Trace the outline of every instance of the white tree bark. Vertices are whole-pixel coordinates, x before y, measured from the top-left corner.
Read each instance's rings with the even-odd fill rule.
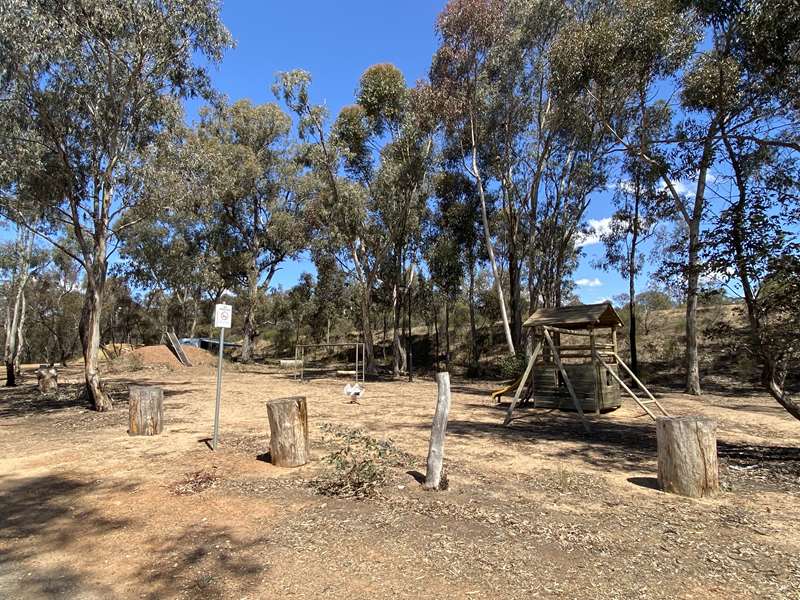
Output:
[[[498,300],[500,305],[501,317],[508,348],[510,356],[516,354],[511,332],[501,280],[494,253],[490,230],[486,205],[485,193],[477,159],[477,149],[475,136],[473,119],[470,117],[470,123],[472,147],[472,175],[476,182],[478,189],[481,206],[481,213],[487,251],[493,275]]]

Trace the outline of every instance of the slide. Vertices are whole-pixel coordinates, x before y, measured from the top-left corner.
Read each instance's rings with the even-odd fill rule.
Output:
[[[521,375],[511,383],[504,387],[494,391],[491,393],[491,397],[495,402],[499,402],[503,395],[512,395],[516,390],[520,383],[522,379],[523,375]]]

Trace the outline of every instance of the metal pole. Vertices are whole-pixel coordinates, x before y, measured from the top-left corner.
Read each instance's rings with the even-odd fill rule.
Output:
[[[220,413],[221,393],[222,372],[224,339],[224,335],[225,327],[220,328],[219,349],[217,376],[215,414],[212,448],[212,449],[216,451],[218,442],[219,424]]]

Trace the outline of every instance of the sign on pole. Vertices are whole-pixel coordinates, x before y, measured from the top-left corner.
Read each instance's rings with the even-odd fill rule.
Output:
[[[222,372],[225,328],[231,328],[232,316],[232,306],[224,304],[218,304],[215,306],[214,323],[214,327],[220,328],[216,394],[215,414],[212,447],[213,451],[217,449],[219,426],[221,395]]]
[[[215,307],[214,328],[230,328],[232,320],[232,306],[224,304],[217,304]]]

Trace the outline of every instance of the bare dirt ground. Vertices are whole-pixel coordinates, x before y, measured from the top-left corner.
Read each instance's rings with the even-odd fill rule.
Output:
[[[721,390],[700,400],[669,392],[660,396],[673,414],[706,414],[720,419],[719,450],[724,491],[717,499],[697,501],[664,494],[655,489],[655,425],[630,402],[614,413],[589,417],[594,433],[585,435],[574,414],[531,410],[509,428],[502,427],[502,411],[487,399],[493,384],[456,380],[445,448],[449,490],[425,493],[417,481],[424,465],[436,392],[434,381],[367,383],[364,399],[353,405],[342,395],[343,380],[329,379],[301,383],[266,368],[229,368],[225,374],[220,450],[211,453],[206,443],[212,428],[215,372],[211,366],[176,370],[148,369],[107,374],[116,409],[105,415],[89,411],[76,397],[79,370],[64,370],[59,397],[39,397],[31,370],[22,387],[0,390],[0,598],[418,598],[800,598],[800,425],[764,396],[746,389]],[[321,496],[309,482],[332,469],[322,458],[337,448],[320,427],[361,428],[380,441],[390,439],[397,453],[386,484],[369,500]],[[300,469],[277,469],[264,461],[268,440],[265,400],[301,394],[308,398],[314,462]],[[155,383],[165,388],[166,431],[157,437],[128,437],[126,383]]]

